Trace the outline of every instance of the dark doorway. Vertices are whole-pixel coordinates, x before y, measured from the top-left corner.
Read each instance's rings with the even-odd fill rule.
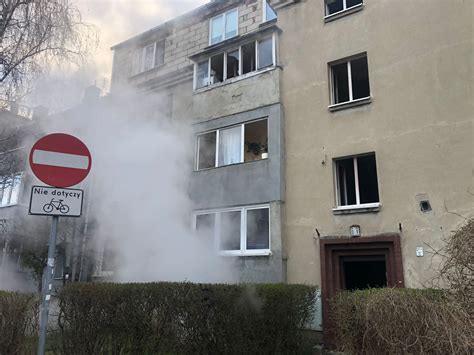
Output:
[[[363,257],[343,257],[341,258],[343,277],[343,288],[347,290],[352,290],[372,288],[387,287],[387,274],[385,257],[382,254],[381,256]]]

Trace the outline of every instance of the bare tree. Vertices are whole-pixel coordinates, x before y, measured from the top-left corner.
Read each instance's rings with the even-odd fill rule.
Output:
[[[80,12],[67,0],[0,0],[0,96],[11,99],[15,95],[25,91],[25,83],[41,70],[42,64],[53,60],[80,63],[93,46],[97,45],[97,34],[95,28],[82,22]]]

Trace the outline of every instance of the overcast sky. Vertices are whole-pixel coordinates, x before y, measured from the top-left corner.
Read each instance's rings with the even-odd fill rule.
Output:
[[[112,64],[112,53],[110,47],[127,39],[154,27],[173,18],[209,2],[209,0],[72,0],[73,5],[81,11],[83,22],[93,24],[99,32],[100,41],[97,48],[86,63],[82,67],[62,68],[52,65],[36,82],[35,88],[26,99],[26,104],[31,106],[42,105],[47,107],[52,111],[59,111],[75,105],[81,101],[85,87],[95,84],[106,93],[109,87]]]

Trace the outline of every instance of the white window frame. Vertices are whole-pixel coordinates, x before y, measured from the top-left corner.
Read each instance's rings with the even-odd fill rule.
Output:
[[[213,17],[209,20],[209,42],[208,40],[209,45],[217,45],[218,44],[230,38],[233,38],[239,35],[239,9],[240,8],[236,7]],[[237,13],[237,24],[236,35],[228,38],[226,38],[227,15],[231,12],[235,11],[238,12]],[[214,20],[222,16],[223,16],[223,29],[222,40],[213,44],[212,44],[212,40],[213,20]]]
[[[338,17],[338,16],[347,12],[351,12],[352,10],[362,8],[364,5],[364,1],[362,0],[361,3],[354,5],[350,7],[347,7],[347,1],[343,0],[343,9],[339,11],[329,14],[329,11],[326,0],[322,0],[324,1],[325,13],[324,19],[326,19],[334,17]]]
[[[133,70],[133,76],[155,68],[164,64],[164,59],[162,63],[156,64],[156,55],[157,47],[161,44],[163,51],[163,55],[164,57],[165,42],[162,40],[146,45],[135,50],[134,54],[133,65],[134,65]],[[153,46],[153,64],[151,68],[145,70],[145,59],[146,49],[151,46]],[[138,54],[140,57],[138,63],[136,63],[136,57]]]
[[[270,204],[260,204],[258,205],[246,206],[218,209],[196,211],[193,215],[193,230],[196,231],[196,226],[197,216],[202,215],[215,214],[214,223],[214,249],[219,255],[228,256],[266,256],[271,255],[271,213]],[[257,209],[267,209],[269,214],[268,239],[269,245],[269,249],[246,249],[247,241],[247,212],[250,210],[255,210]],[[219,250],[220,242],[221,214],[227,212],[237,212],[240,211],[240,250]]]
[[[332,209],[335,211],[339,211],[355,209],[373,208],[377,208],[381,206],[380,198],[380,194],[379,185],[377,188],[379,195],[379,201],[377,202],[361,204],[360,202],[359,181],[357,161],[358,158],[370,155],[374,155],[376,161],[376,153],[365,153],[347,157],[337,158],[333,160],[334,181],[336,202],[336,207]],[[354,173],[355,186],[356,204],[350,205],[341,205],[341,192],[339,188],[340,177],[339,174],[339,170],[337,167],[337,163],[338,161],[350,159],[352,158]],[[345,199],[347,202],[347,186],[345,180],[344,182],[346,195]],[[378,182],[378,173],[376,170],[377,176],[377,184]]]
[[[353,98],[352,77],[351,62],[358,59],[363,58],[367,58],[367,67],[368,65],[368,58],[366,53],[362,53],[357,55],[329,63],[330,85],[330,93],[331,103],[329,108],[335,108],[341,106],[345,106],[362,102],[366,102],[371,99],[370,84],[370,78],[368,75],[369,87],[369,94],[368,96],[356,99]],[[337,103],[336,104],[335,89],[335,85],[333,71],[333,67],[341,64],[346,63],[347,67],[348,85],[349,96],[349,100]],[[368,67],[367,72],[368,74]]]
[[[15,172],[15,173],[7,175],[0,176],[0,190],[2,193],[0,197],[0,208],[8,207],[18,205],[20,202],[23,186],[23,177],[24,173],[22,172]],[[10,191],[9,189],[8,203],[6,204],[2,204],[3,197],[5,186],[4,187],[5,179],[7,179],[8,178],[13,178],[13,186],[12,184]],[[19,176],[19,180],[18,195],[17,200],[15,203],[11,203],[12,194],[13,194],[14,183],[15,179]]]
[[[196,156],[195,157],[195,171],[200,171],[212,169],[221,167],[244,163],[245,161],[245,126],[262,120],[267,120],[267,141],[269,137],[268,117],[267,117],[257,119],[230,126],[228,126],[217,129],[207,131],[196,134],[195,147]],[[219,165],[219,137],[220,131],[241,126],[241,132],[240,137],[241,139],[240,143],[241,155],[241,159],[238,163]],[[212,132],[216,132],[216,150],[215,163],[214,167],[199,169],[199,136],[201,136]],[[269,158],[264,158],[253,160],[256,161],[265,160]]]
[[[276,33],[272,33],[272,36],[265,36],[243,44],[238,47],[239,48],[233,47],[231,49],[215,54],[204,60],[199,60],[194,63],[194,77],[193,90],[204,90],[211,87],[239,80],[258,74],[258,73],[273,69],[276,67],[277,56],[276,45]],[[250,43],[255,43],[255,70],[245,74],[240,74],[227,80],[227,54],[239,50],[239,73],[242,73],[243,66],[242,57],[242,47]],[[258,43],[269,38],[272,38],[272,58],[273,64],[262,68],[258,68],[258,58],[259,52]],[[212,84],[210,79],[211,77],[211,58],[219,54],[224,54],[223,67],[223,82]],[[198,81],[197,83],[198,75],[198,65],[206,61],[208,62],[208,85],[197,88]]]
[[[273,8],[269,2],[269,0],[262,0],[262,23],[263,23],[267,22],[267,18],[266,7],[267,4],[270,5],[270,6],[275,13],[276,15],[276,11]]]

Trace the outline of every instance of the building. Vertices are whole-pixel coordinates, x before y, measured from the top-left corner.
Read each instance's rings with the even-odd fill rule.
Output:
[[[171,118],[190,122],[195,131],[196,147],[191,193],[196,205],[195,227],[213,226],[216,247],[221,253],[239,257],[242,268],[242,280],[308,283],[322,286],[324,301],[337,290],[384,286],[401,287],[426,287],[436,272],[429,250],[441,248],[452,230],[473,214],[472,192],[473,50],[472,3],[463,1],[383,2],[372,0],[248,1],[214,1],[113,47],[114,61],[111,93],[119,92],[129,85],[151,95],[161,95]],[[249,226],[255,219],[257,235]],[[226,233],[222,225],[227,225],[234,234]]]

